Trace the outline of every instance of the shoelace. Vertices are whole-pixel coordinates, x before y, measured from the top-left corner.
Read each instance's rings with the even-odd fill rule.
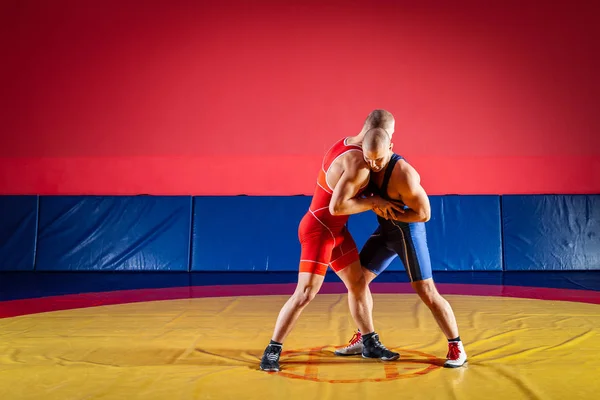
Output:
[[[281,347],[277,346],[269,346],[269,350],[266,354],[266,358],[271,361],[275,361],[278,360],[279,357],[281,352]]]
[[[379,341],[379,337],[378,336],[374,336],[372,339],[374,344],[374,347],[377,347],[384,350],[389,350]]]
[[[449,348],[447,356],[447,359],[452,360],[457,360],[460,356],[461,351],[459,347],[458,342],[450,342],[449,344]]]
[[[267,359],[271,361],[275,361],[278,360],[281,350],[281,348],[270,347],[270,351],[267,352],[266,357]]]
[[[360,341],[362,340],[361,333],[359,332],[354,333],[354,334],[349,342],[349,345],[346,347],[348,347],[352,346],[356,344]]]

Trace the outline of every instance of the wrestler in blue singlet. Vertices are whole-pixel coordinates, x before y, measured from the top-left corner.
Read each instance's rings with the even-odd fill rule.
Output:
[[[378,275],[388,267],[395,257],[399,256],[409,276],[411,282],[424,280],[432,277],[431,262],[427,244],[425,222],[410,223],[388,220],[378,216],[379,226],[367,241],[360,252],[361,265]],[[388,196],[387,189],[392,172],[396,164],[402,157],[394,153],[385,171],[381,188],[374,184],[371,185],[371,190],[386,200],[395,201]]]

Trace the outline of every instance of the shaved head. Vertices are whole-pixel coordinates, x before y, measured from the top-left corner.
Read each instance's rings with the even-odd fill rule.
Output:
[[[390,136],[386,130],[382,128],[374,128],[367,131],[363,140],[362,147],[365,160],[373,172],[377,172],[381,170],[386,166],[390,159],[392,154],[391,151],[392,146]]]
[[[385,130],[390,136],[393,135],[395,128],[395,120],[393,115],[389,112],[385,110],[381,109],[376,109],[371,112],[367,117],[364,124],[363,129],[364,132],[368,131],[375,128],[381,128]]]
[[[364,138],[363,143],[363,151],[382,151],[389,147],[391,140],[385,129],[381,128],[374,128],[367,131]]]

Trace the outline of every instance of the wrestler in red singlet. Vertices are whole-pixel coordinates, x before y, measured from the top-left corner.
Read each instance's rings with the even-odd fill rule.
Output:
[[[332,197],[333,189],[327,182],[327,173],[334,161],[344,154],[351,151],[358,151],[362,153],[362,147],[358,145],[347,145],[345,138],[335,143],[326,153],[317,180],[317,184],[309,210],[304,216],[299,225],[298,234],[301,245],[300,272],[307,272],[325,276],[328,265],[331,265],[334,271],[338,272],[359,259],[359,255],[355,242],[345,226],[350,215],[341,215],[335,216],[330,213],[329,206]],[[365,188],[368,182],[366,182],[359,193]]]
[[[374,110],[367,119],[359,135],[340,140],[329,149],[324,157],[311,204],[299,225],[298,234],[302,249],[297,285],[294,292],[282,307],[276,321],[272,337],[261,358],[260,370],[274,372],[280,370],[279,359],[282,353],[283,344],[303,310],[319,292],[330,264],[348,290],[348,305],[354,320],[361,332],[369,332],[362,335],[363,346],[362,357],[391,361],[398,359],[399,354],[388,350],[380,341],[373,324],[368,289],[360,263],[357,248],[346,226],[349,216],[371,210],[384,217],[394,217],[396,211],[403,212],[401,207],[378,196],[360,197],[369,182],[369,172],[385,167],[390,158],[383,157],[391,150],[390,135],[393,130],[393,116],[384,110]]]

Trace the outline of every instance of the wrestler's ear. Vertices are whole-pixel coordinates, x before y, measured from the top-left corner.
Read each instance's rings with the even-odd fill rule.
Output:
[[[390,142],[390,145],[389,150],[391,151],[393,147],[394,143],[392,142]]]

